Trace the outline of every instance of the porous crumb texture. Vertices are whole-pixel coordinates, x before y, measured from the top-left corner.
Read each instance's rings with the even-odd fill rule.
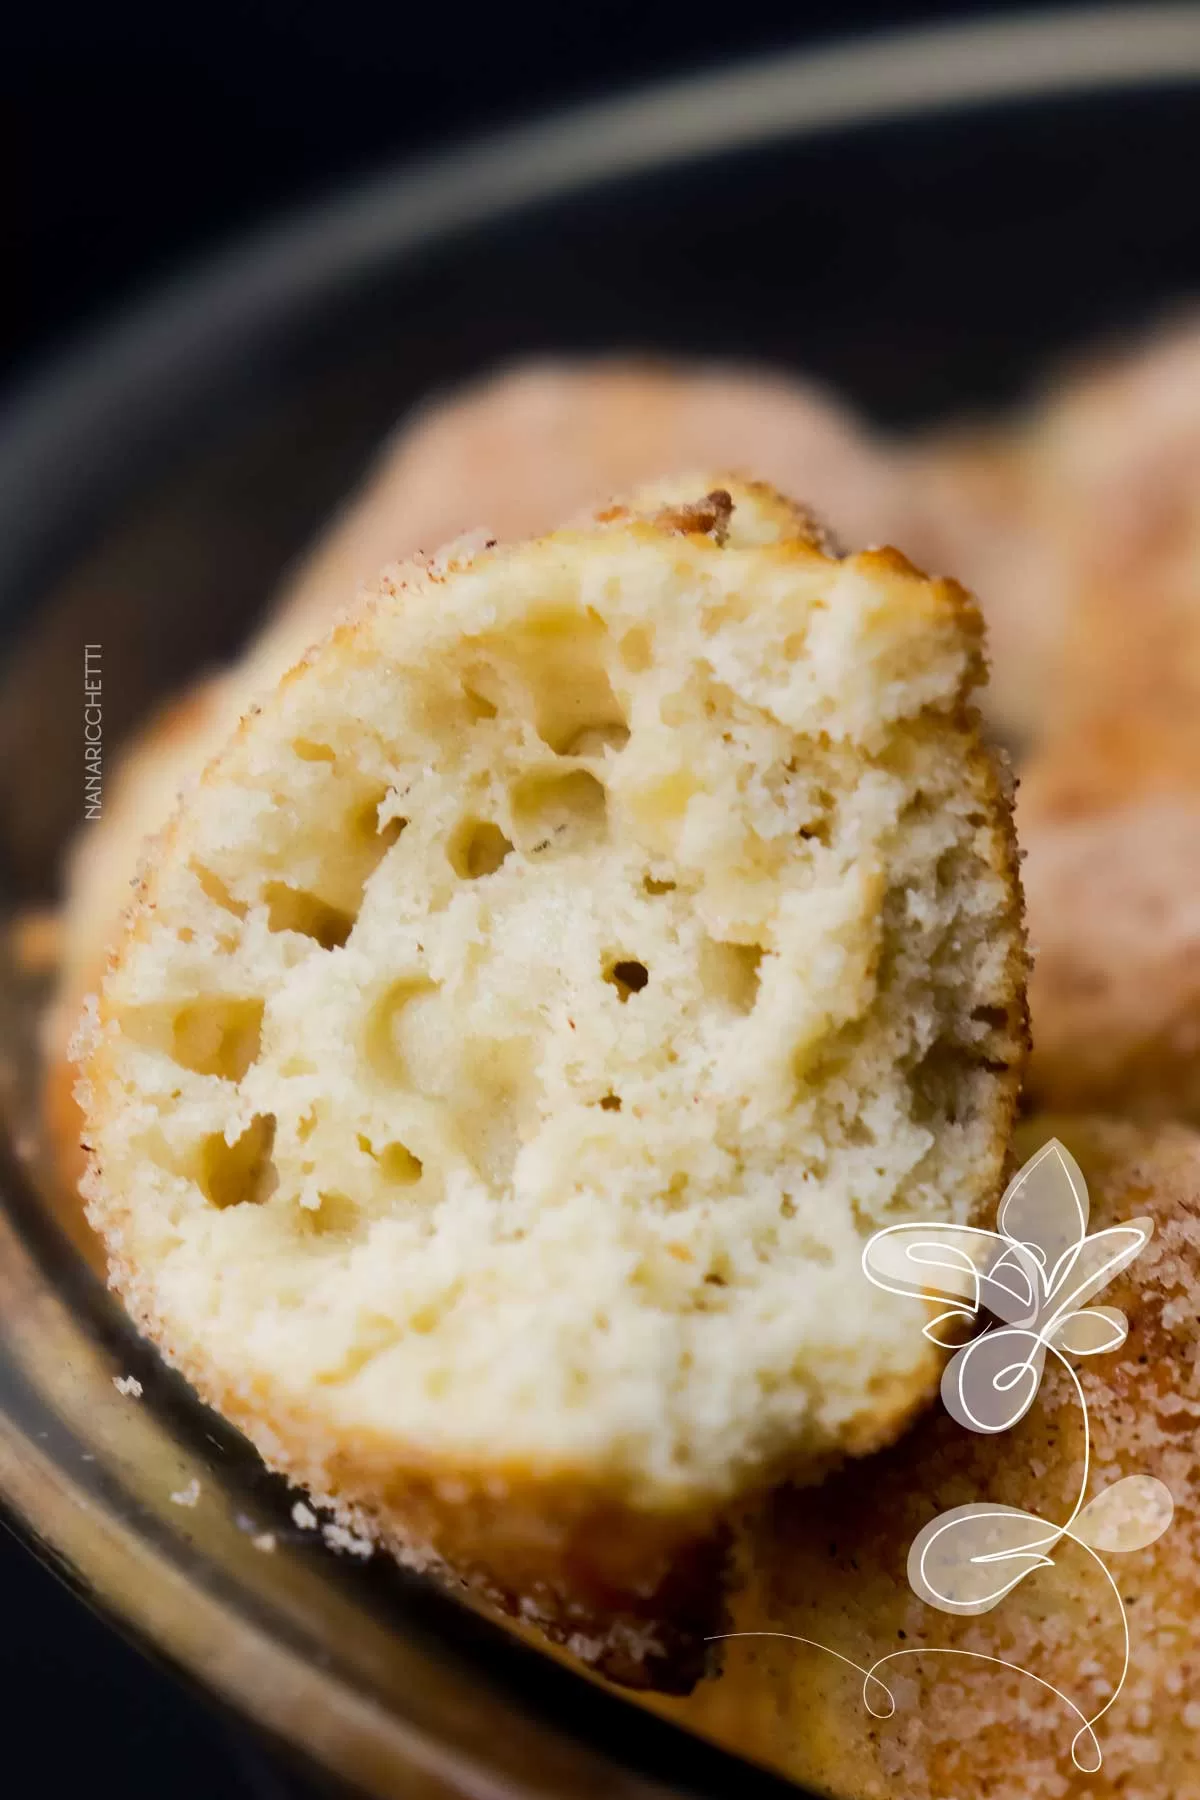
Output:
[[[65,1191],[74,1192],[81,1172],[78,1114],[66,1052],[84,998],[102,979],[106,952],[115,943],[147,840],[167,823],[179,794],[223,746],[242,714],[320,637],[381,567],[479,530],[507,542],[541,536],[604,496],[627,492],[679,469],[749,467],[810,502],[853,544],[903,541],[910,497],[889,454],[851,413],[820,390],[774,371],[715,364],[606,357],[563,360],[538,356],[501,369],[477,383],[423,403],[381,448],[366,477],[286,580],[238,662],[174,696],[107,768],[103,815],[75,833],[64,870],[61,959],[55,1004],[45,1026],[47,1126]]]
[[[928,582],[891,551],[835,558],[778,495],[712,479],[677,484],[542,541],[399,569],[249,717],[178,814],[152,863],[83,1044],[91,1218],[107,1239],[115,1284],[167,1354],[279,1464],[415,1555],[439,1550],[439,1519],[486,1510],[489,1532],[521,1540],[521,1568],[583,1520],[653,1520],[654,1578],[613,1530],[604,1556],[633,1590],[661,1578],[665,1542],[781,1472],[806,1472],[891,1436],[936,1372],[910,1307],[867,1288],[859,1266],[864,1237],[893,1219],[975,1217],[998,1192],[1024,1048],[1024,955],[1007,793],[966,702],[982,671],[977,614],[954,584]]]

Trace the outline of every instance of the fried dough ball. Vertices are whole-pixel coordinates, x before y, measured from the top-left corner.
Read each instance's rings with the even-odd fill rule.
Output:
[[[967,702],[982,673],[979,617],[961,588],[925,579],[892,551],[831,555],[803,515],[770,491],[711,476],[675,484],[525,546],[481,548],[398,570],[263,700],[189,794],[153,856],[81,1048],[92,1221],[107,1240],[112,1278],[141,1327],[270,1460],[409,1560],[448,1567],[620,1680],[681,1686],[695,1677],[721,1596],[716,1572],[725,1511],[744,1494],[888,1440],[935,1381],[938,1359],[897,1298],[863,1293],[862,1239],[875,1224],[916,1215],[968,1220],[996,1201],[1025,1049],[1024,948],[1008,792]]]
[[[927,567],[950,568],[977,593],[987,623],[994,661],[991,711],[1002,733],[1016,748],[1028,748],[1085,724],[1093,715],[1194,714],[1200,697],[1200,322],[1184,318],[1140,343],[1082,365],[1009,421],[937,432],[911,453],[912,511],[904,547]]]
[[[1061,732],[1034,756],[1024,772],[1018,806],[1024,880],[1035,960],[1029,989],[1035,1036],[1027,1087],[1033,1104],[1062,1109],[1103,1109],[1145,1118],[1172,1117],[1200,1122],[1200,732],[1200,718],[1166,709],[1096,712],[1070,733]]]

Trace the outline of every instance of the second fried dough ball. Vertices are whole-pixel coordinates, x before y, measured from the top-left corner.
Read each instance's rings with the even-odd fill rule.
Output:
[[[1070,1376],[1050,1357],[1033,1407],[1018,1425],[994,1438],[968,1432],[938,1405],[899,1445],[809,1491],[783,1492],[742,1540],[744,1587],[734,1603],[733,1630],[805,1637],[863,1668],[896,1651],[901,1655],[880,1672],[898,1703],[892,1717],[872,1718],[862,1703],[862,1674],[815,1647],[768,1635],[727,1642],[724,1671],[668,1710],[682,1722],[818,1791],[865,1800],[961,1800],[1176,1800],[1193,1793],[1200,1756],[1200,1655],[1195,1626],[1200,1596],[1200,1135],[1180,1126],[1038,1116],[1018,1134],[1021,1157],[1057,1135],[1077,1158],[1089,1183],[1093,1230],[1147,1214],[1155,1225],[1149,1245],[1100,1297],[1129,1315],[1129,1339],[1118,1351],[1078,1360],[1092,1429],[1091,1495],[1128,1474],[1150,1475],[1166,1484],[1176,1505],[1170,1529],[1147,1549],[1106,1555],[1129,1622],[1131,1661],[1123,1694],[1095,1728],[1104,1761],[1098,1774],[1084,1774],[1071,1763],[1070,1746],[1081,1719],[1032,1677],[1050,1683],[1089,1715],[1105,1703],[1120,1676],[1123,1644],[1120,1606],[1102,1571],[1083,1549],[1066,1541],[991,1610],[976,1617],[945,1614],[915,1597],[907,1577],[908,1548],[921,1528],[946,1509],[979,1500],[1031,1510],[1051,1522],[1068,1518],[1085,1468],[1082,1414]],[[1031,1671],[1027,1676],[984,1661],[999,1657]]]

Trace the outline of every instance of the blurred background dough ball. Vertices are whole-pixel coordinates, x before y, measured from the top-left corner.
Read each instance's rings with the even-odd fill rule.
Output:
[[[1006,424],[982,424],[936,431],[906,454],[911,496],[903,543],[922,566],[955,574],[975,594],[987,623],[990,677],[985,706],[987,721],[1017,758],[1040,736],[1053,709],[1060,675],[1065,605],[1051,538],[1039,516],[1039,491],[1024,445]]]
[[[990,714],[1001,733],[1020,753],[1102,708],[1110,712],[1144,712],[1172,704],[1193,711],[1200,691],[1200,323],[1187,314],[1159,330],[1073,366],[1007,418],[935,429],[909,453],[912,500],[907,547],[927,567],[951,570],[976,592],[988,623],[993,662]]]
[[[1030,988],[1033,1047],[1027,1078],[1028,1096],[1037,1106],[1101,1108],[1131,1115],[1200,1120],[1200,740],[1195,721],[1180,715],[1109,711],[1060,734],[1033,758],[1023,774],[1017,809],[1033,960]]]
[[[1133,1115],[1200,1119],[1200,803],[1197,799],[1150,799],[1063,821],[1026,822],[1023,817],[1024,878],[1033,952],[1030,997],[1034,1044],[1026,1087],[1033,1103],[1058,1107],[1101,1106]]]

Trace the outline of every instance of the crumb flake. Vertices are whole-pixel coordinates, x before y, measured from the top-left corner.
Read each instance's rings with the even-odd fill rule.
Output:
[[[143,1394],[143,1387],[140,1381],[135,1377],[131,1376],[113,1377],[113,1384],[118,1393],[125,1397],[140,1398]]]
[[[299,1529],[312,1531],[318,1528],[319,1521],[316,1514],[303,1502],[298,1501],[292,1507],[291,1516],[294,1523]]]
[[[252,1539],[252,1545],[256,1550],[266,1554],[274,1553],[277,1541],[274,1532],[267,1531],[256,1535]]]
[[[328,1547],[337,1552],[345,1552],[365,1560],[370,1558],[374,1552],[374,1547],[370,1540],[338,1524],[327,1524],[322,1529],[323,1538]]]
[[[182,1489],[171,1493],[170,1498],[173,1504],[187,1508],[193,1508],[198,1504],[201,1494],[201,1485],[198,1479],[194,1478]]]

